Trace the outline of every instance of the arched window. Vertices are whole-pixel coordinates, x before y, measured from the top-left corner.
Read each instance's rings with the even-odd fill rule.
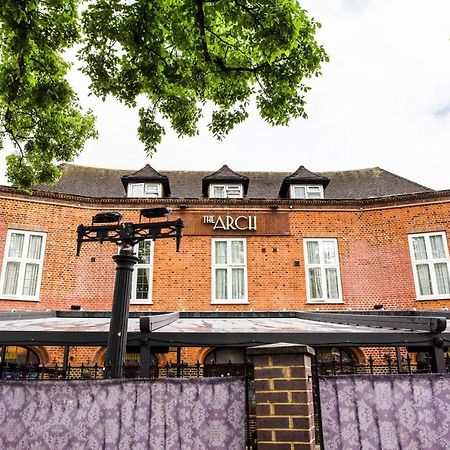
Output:
[[[2,363],[1,379],[33,379],[37,378],[38,374],[37,370],[39,366],[40,362],[38,354],[29,348],[20,346],[8,346],[4,347],[1,347]]]
[[[6,346],[4,354],[4,362],[8,364],[23,365],[31,365],[38,366],[40,362],[39,356],[32,350],[26,347],[16,346]],[[3,347],[2,352],[3,354]]]
[[[353,353],[347,349],[335,347],[324,347],[322,348],[316,348],[316,354],[319,373],[320,375],[324,375],[348,373],[353,373],[356,363],[356,359]]]
[[[125,356],[123,374],[124,372],[124,378],[139,378],[141,373],[140,366],[140,351],[138,347],[128,347]],[[150,357],[150,368],[151,378],[156,378],[158,373],[158,360],[155,354],[151,352]]]
[[[204,360],[204,376],[243,376],[251,370],[252,371],[251,360],[247,356],[247,368],[245,363],[246,359],[245,350],[241,348],[224,347],[222,348],[216,348],[207,354]]]

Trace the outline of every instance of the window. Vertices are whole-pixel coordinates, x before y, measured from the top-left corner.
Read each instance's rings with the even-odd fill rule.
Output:
[[[355,357],[349,350],[335,347],[320,347],[315,349],[316,352],[317,368],[319,375],[328,375],[345,374],[347,373],[354,374],[357,362]]]
[[[234,185],[210,185],[210,198],[243,198],[243,193],[242,186],[243,185],[239,184]]]
[[[46,235],[44,233],[10,230],[7,235],[1,280],[2,297],[7,299],[30,300],[39,300],[40,281],[41,281],[44,252]]]
[[[246,243],[245,239],[212,239],[212,303],[247,303],[247,279],[246,256]]]
[[[131,303],[136,304],[152,304],[152,290],[153,266],[153,256],[154,242],[151,240],[146,240],[138,243],[135,248],[135,252],[140,260],[135,266],[133,273],[132,284],[132,292]]]
[[[409,235],[409,241],[417,298],[422,299],[445,298],[450,297],[450,285],[449,266],[450,262],[446,237],[444,232],[428,233]]]
[[[324,199],[323,187],[320,185],[311,185],[313,186],[305,185],[290,185],[290,198],[302,199]]]
[[[304,254],[305,252],[307,287],[307,296],[308,302],[314,302],[338,303],[342,302],[338,254],[337,243],[337,239],[305,239]]]
[[[159,183],[130,183],[128,186],[128,197],[141,197],[154,198],[158,198],[162,197],[162,185]]]

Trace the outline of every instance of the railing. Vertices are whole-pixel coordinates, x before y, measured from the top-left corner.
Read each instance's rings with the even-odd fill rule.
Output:
[[[375,359],[371,354],[367,359],[367,363],[363,364],[356,363],[353,359],[350,361],[344,361],[333,358],[325,361],[318,359],[316,361],[317,372],[319,376],[359,375],[403,374],[426,373],[432,373],[432,359],[428,353],[425,353],[419,361],[412,359],[409,353],[406,356],[402,355],[398,359],[394,356],[387,354],[382,357]],[[446,366],[447,372],[450,372],[450,356],[446,355]]]

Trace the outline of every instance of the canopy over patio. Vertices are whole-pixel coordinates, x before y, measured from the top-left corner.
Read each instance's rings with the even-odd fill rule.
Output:
[[[240,346],[244,347],[279,342],[301,343],[313,346],[401,346],[427,347],[434,346],[447,347],[450,342],[449,312],[387,311],[324,312],[285,311],[281,312],[178,312],[173,313],[131,312],[128,324],[128,345],[139,345],[143,341],[152,346]],[[10,312],[0,313],[0,344],[106,346],[111,312],[99,311],[47,311],[43,312]]]

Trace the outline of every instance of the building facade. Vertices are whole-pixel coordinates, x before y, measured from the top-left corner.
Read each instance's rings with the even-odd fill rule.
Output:
[[[294,310],[364,310],[378,308],[405,310],[439,310],[450,306],[449,246],[450,224],[450,191],[435,191],[378,168],[317,174],[301,167],[292,174],[267,172],[237,173],[225,166],[216,172],[158,172],[148,165],[136,172],[63,165],[63,177],[55,187],[40,186],[30,195],[9,187],[0,187],[0,258],[2,262],[0,278],[0,311],[21,310],[34,311],[80,309],[87,310],[110,310],[114,284],[115,266],[112,257],[119,249],[109,242],[84,244],[78,257],[76,228],[81,224],[89,225],[95,213],[120,210],[124,222],[139,222],[141,209],[164,206],[172,209],[168,219],[182,218],[184,222],[181,250],[177,253],[172,239],[141,242],[135,250],[140,259],[134,271],[130,310],[149,311],[271,311]],[[101,361],[102,349],[79,349],[75,360]],[[61,357],[60,350],[31,349],[41,361],[48,362]],[[207,358],[208,352],[204,352],[191,358]]]

